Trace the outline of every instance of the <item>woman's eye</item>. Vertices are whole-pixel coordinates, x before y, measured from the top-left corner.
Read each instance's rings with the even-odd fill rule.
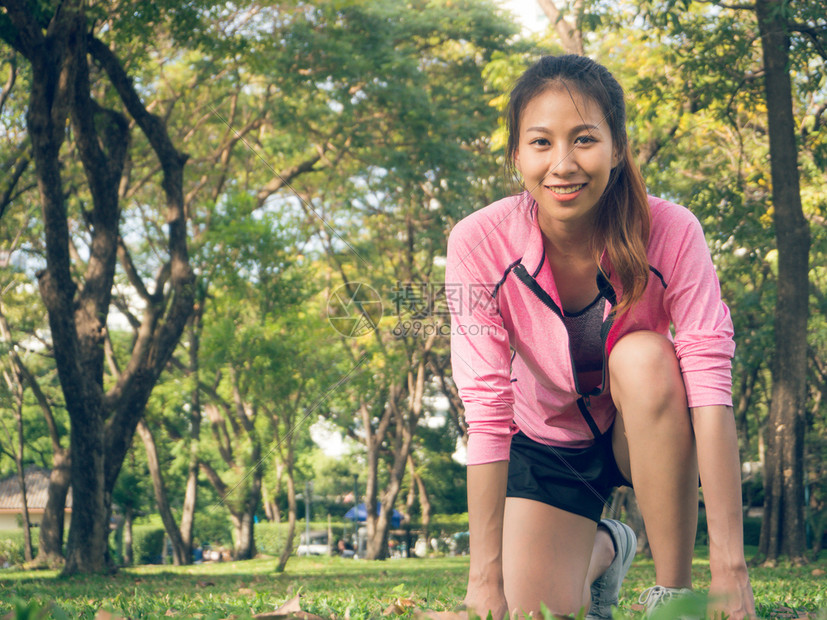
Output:
[[[575,144],[587,144],[592,143],[597,141],[590,135],[582,135],[584,136],[580,136],[575,139]]]
[[[549,143],[547,139],[543,138],[536,138],[530,142],[530,144],[540,146],[547,146]]]

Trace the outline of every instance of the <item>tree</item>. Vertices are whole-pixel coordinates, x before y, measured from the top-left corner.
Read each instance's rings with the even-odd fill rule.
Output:
[[[767,109],[775,232],[778,251],[778,295],[775,311],[775,347],[772,370],[773,381],[769,425],[769,440],[765,470],[765,512],[759,551],[771,561],[782,555],[801,561],[806,547],[804,532],[804,406],[806,395],[807,365],[807,336],[810,233],[809,224],[803,214],[799,181],[798,158],[789,63],[790,32],[786,12],[786,2],[774,0],[756,0],[755,8],[762,45]]]
[[[71,464],[74,511],[64,572],[99,572],[107,569],[107,541],[112,488],[148,396],[176,345],[192,309],[193,277],[188,260],[182,188],[184,156],[173,147],[162,119],[147,111],[118,57],[92,31],[84,3],[76,0],[51,4],[7,0],[0,24],[0,37],[29,61],[32,76],[27,117],[28,138],[31,142],[46,238],[46,267],[39,275],[40,291],[49,315],[55,359],[71,424]],[[92,56],[104,70],[121,103],[153,147],[162,171],[162,186],[167,202],[168,256],[151,292],[135,272],[128,274],[146,305],[143,326],[125,370],[107,390],[104,380],[106,330],[118,254],[124,248],[119,235],[120,216],[119,191],[129,146],[130,128],[125,114],[94,99],[92,80],[98,77],[88,58]],[[73,255],[69,229],[69,212],[62,170],[61,151],[67,136],[66,121],[71,123],[73,144],[82,162],[91,204],[83,213],[89,235],[88,260]]]

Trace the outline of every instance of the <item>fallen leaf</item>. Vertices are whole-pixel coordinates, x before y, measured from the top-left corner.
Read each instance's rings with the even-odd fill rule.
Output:
[[[165,616],[173,616],[177,615],[177,611],[176,613],[172,608],[168,609],[167,609],[165,613]]]
[[[411,608],[415,606],[414,602],[412,600],[405,598],[398,598],[384,610],[383,615],[387,616],[392,615],[404,615]]]
[[[237,592],[239,594],[251,596],[255,594],[253,590],[249,588],[243,587],[245,588],[239,588]]]
[[[201,588],[215,586],[215,583],[211,581],[197,581],[196,584],[199,587],[203,587]]]
[[[123,618],[108,611],[100,608],[96,614],[94,620],[123,620]]]
[[[816,568],[811,571],[811,575],[817,577],[825,575],[825,571],[822,569]]]
[[[296,595],[290,599],[277,608],[274,613],[286,614],[293,613],[301,611],[300,602],[301,595]]]

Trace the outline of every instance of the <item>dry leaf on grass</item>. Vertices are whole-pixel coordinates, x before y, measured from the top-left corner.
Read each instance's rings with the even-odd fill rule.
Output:
[[[287,601],[274,611],[259,613],[252,617],[259,620],[327,620],[316,615],[301,610],[300,603],[300,595],[296,595]]]
[[[123,617],[112,613],[104,609],[100,609],[96,614],[94,620],[124,620]]]
[[[398,598],[385,609],[383,613],[384,616],[395,615],[403,615],[416,605],[412,600],[405,598]]]
[[[290,599],[277,608],[274,613],[286,614],[300,612],[301,610],[300,601],[301,595],[296,595]]]
[[[253,590],[251,588],[243,587],[237,590],[238,594],[251,596],[255,594]]]
[[[822,569],[816,568],[811,571],[811,575],[817,577],[819,577],[825,575],[825,571]]]

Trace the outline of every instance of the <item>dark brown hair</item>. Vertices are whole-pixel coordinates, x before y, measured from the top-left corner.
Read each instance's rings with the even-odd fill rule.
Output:
[[[563,87],[595,102],[603,113],[609,126],[614,150],[618,158],[618,165],[612,169],[609,180],[595,212],[595,228],[590,245],[599,266],[601,250],[605,247],[612,269],[623,289],[615,311],[619,313],[627,312],[643,296],[649,277],[649,266],[646,252],[650,228],[650,217],[647,194],[642,176],[632,158],[626,131],[626,112],[623,88],[606,68],[587,57],[574,55],[544,56],[524,72],[512,90],[506,113],[507,137],[506,164],[512,173],[516,173],[515,157],[520,137],[520,122],[523,111],[532,99],[552,87]]]

